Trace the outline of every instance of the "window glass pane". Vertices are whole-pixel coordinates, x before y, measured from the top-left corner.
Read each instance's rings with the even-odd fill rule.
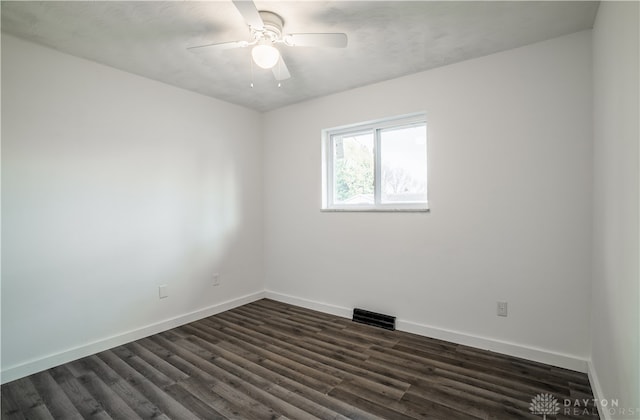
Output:
[[[333,187],[334,203],[354,205],[363,204],[374,204],[374,156],[373,152],[374,140],[373,133],[369,132],[333,137],[333,156],[334,168]]]
[[[427,198],[426,133],[426,125],[421,125],[384,130],[380,132],[381,152],[381,203],[405,203],[426,202]]]

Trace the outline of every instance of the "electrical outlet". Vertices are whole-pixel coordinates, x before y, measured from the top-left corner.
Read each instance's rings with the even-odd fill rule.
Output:
[[[218,273],[214,273],[213,276],[213,286],[219,286],[220,284],[220,274]]]
[[[159,287],[159,299],[167,298],[168,296],[168,286],[166,285],[162,285],[160,286]]]
[[[498,301],[497,304],[497,315],[499,316],[506,317],[508,316],[508,312],[507,303],[506,301]]]

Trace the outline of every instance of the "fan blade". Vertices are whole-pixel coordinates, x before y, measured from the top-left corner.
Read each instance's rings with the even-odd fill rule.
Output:
[[[243,17],[247,24],[254,28],[259,30],[263,29],[264,25],[263,21],[253,1],[249,0],[233,0],[233,3]]]
[[[306,34],[289,34],[284,37],[284,41],[286,45],[293,46],[327,47],[340,48],[345,48],[348,42],[347,35],[343,33],[310,33]]]
[[[186,49],[197,54],[204,54],[216,51],[237,48],[245,47],[248,45],[247,41],[235,41],[231,42],[216,43],[197,46],[189,47]]]
[[[275,79],[279,81],[289,79],[291,76],[289,71],[281,55],[278,62],[272,69],[272,73],[273,72]]]

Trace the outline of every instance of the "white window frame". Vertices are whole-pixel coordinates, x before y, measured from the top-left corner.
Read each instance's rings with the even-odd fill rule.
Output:
[[[399,212],[403,211],[422,212],[429,212],[428,197],[429,188],[428,163],[428,135],[427,139],[427,153],[424,158],[427,166],[427,201],[416,202],[382,203],[381,198],[382,187],[381,182],[381,156],[379,152],[381,144],[381,131],[388,129],[395,129],[420,125],[424,125],[426,130],[427,126],[425,113],[418,113],[388,118],[322,130],[322,211]],[[374,204],[353,204],[335,203],[333,188],[334,184],[333,173],[334,166],[333,155],[333,143],[335,138],[351,134],[351,135],[365,132],[373,132],[374,136]]]

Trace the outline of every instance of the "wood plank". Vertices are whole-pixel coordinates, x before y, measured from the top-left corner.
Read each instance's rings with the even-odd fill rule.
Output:
[[[39,419],[48,420],[53,418],[45,402],[42,398],[33,384],[30,377],[19,379],[12,383],[12,387],[8,391],[26,419]]]
[[[221,413],[211,405],[208,404],[201,400],[191,393],[187,391],[184,387],[176,383],[165,388],[165,392],[185,407],[188,407],[192,414],[201,419],[208,420],[223,420],[230,419],[233,417],[227,417]],[[173,417],[178,419],[181,417]]]
[[[168,362],[163,358],[152,352],[143,346],[141,340],[123,346],[158,371],[175,382],[189,378],[188,374],[182,371]]]
[[[293,316],[306,316],[312,320],[314,319],[338,325],[346,325],[351,323],[351,319],[339,317],[333,315],[318,311],[288,304],[269,299],[262,299],[251,304],[252,306],[257,307],[276,308]]]
[[[335,387],[329,394],[329,395],[339,399],[359,408],[364,411],[372,413],[376,413],[376,415],[386,419],[403,420],[412,420],[412,418],[399,411],[397,411],[387,405],[382,401],[379,403],[352,393],[347,390],[340,387]]]
[[[212,360],[215,364],[225,369],[282,399],[289,402],[319,418],[336,419],[348,419],[334,410],[318,403],[308,396],[314,394],[314,388],[305,388],[301,381],[292,380],[272,369],[267,365],[255,363],[219,346],[223,343],[214,344],[208,343],[196,337],[190,338],[202,347],[222,355]],[[325,392],[318,392],[315,394],[324,396]],[[346,412],[351,415],[351,409]],[[322,403],[327,404],[324,398]]]
[[[413,387],[406,393],[403,399],[417,403],[427,400],[464,413],[483,419],[498,419],[536,418],[527,409],[523,410],[519,408],[515,408],[510,405],[497,403],[487,399],[445,386],[439,386],[433,385],[431,386]]]
[[[97,400],[99,400],[105,411],[115,420],[133,420],[142,418],[112,389],[94,372],[89,372],[79,377],[78,380],[87,391]]]
[[[252,350],[251,345],[243,347],[227,342],[219,342],[215,344],[206,340],[207,334],[202,335],[196,331],[193,336],[187,339],[194,341],[208,349],[212,352],[232,360],[245,360],[261,366],[268,369],[282,377],[286,377],[326,393],[336,384],[341,380],[314,370],[303,365],[293,362],[274,353],[257,348]]]
[[[465,412],[456,410],[429,400],[414,398],[408,399],[403,397],[401,403],[405,409],[405,414],[410,417],[417,419],[440,420],[478,420],[478,417],[472,415]]]
[[[268,309],[279,312],[284,317],[292,319],[296,319],[325,328],[345,328],[345,321],[349,322],[351,321],[341,318],[319,312],[284,304],[266,299],[264,299],[253,303],[254,307],[261,309]]]
[[[32,375],[30,378],[35,387],[49,411],[54,418],[74,420],[80,420],[83,418],[64,391],[53,378],[48,370]]]
[[[155,340],[154,341],[149,337],[138,341],[141,345],[158,356],[163,358],[170,364],[184,373],[186,373],[186,380],[195,378],[207,384],[216,380],[211,375],[173,353]]]
[[[21,393],[15,393],[14,382],[11,382],[0,387],[1,400],[2,404],[0,405],[2,414],[0,418],[3,420],[24,420],[25,418],[20,407],[20,401],[22,397]]]
[[[108,364],[101,358],[113,354],[108,351],[87,358],[81,359],[82,368],[88,370],[90,375],[94,374],[100,377],[102,383],[109,387],[119,398],[142,418],[152,418],[162,420],[167,418],[156,405],[151,402],[135,387],[130,384],[114,370],[112,364]],[[102,386],[93,389],[97,392],[107,392]],[[112,363],[116,363],[117,357],[108,359]],[[118,405],[118,409],[124,413],[127,411]],[[92,385],[101,385],[96,383],[92,383]],[[114,402],[119,400],[112,398]],[[143,383],[147,384],[146,378]],[[82,377],[88,374],[84,373]]]
[[[270,420],[278,416],[272,409],[265,412],[260,412],[256,405],[246,401],[246,399],[232,401],[219,394],[211,387],[194,378],[190,378],[177,384],[196,397],[208,404],[213,408],[223,414],[226,418],[233,419],[260,420]]]
[[[254,369],[259,371],[273,383],[270,390],[273,390],[273,385],[277,384],[285,389],[285,393],[294,397],[299,396],[303,396],[312,405],[319,405],[340,414],[330,418],[341,419],[343,416],[349,419],[374,419],[377,417],[370,413],[363,412],[356,408],[330,397],[326,395],[326,392],[320,392],[308,387],[301,383],[282,376],[271,376],[267,368],[264,363],[258,364],[247,359],[247,363],[251,363]],[[235,354],[222,348],[226,343],[219,342],[209,346],[218,348],[224,358]],[[212,362],[217,363],[224,363],[224,359],[218,357]],[[243,357],[239,356],[235,356],[235,361],[242,363]],[[323,418],[320,412],[314,413],[317,417]],[[198,340],[194,336],[192,340]],[[205,344],[201,340],[199,344]],[[306,411],[310,411],[307,407]]]
[[[103,405],[94,398],[78,379],[75,378],[66,364],[58,367],[48,370],[77,410],[84,419],[107,420],[112,418],[104,409]]]
[[[164,374],[144,360],[124,347],[120,346],[110,350],[114,353],[134,370],[142,376],[160,388],[164,388],[173,385],[176,381]]]
[[[221,334],[225,336],[226,340],[220,344],[225,345],[227,342],[240,348],[245,348],[256,354],[288,367],[297,371],[305,371],[305,374],[320,381],[327,381],[327,383],[342,380],[338,376],[340,371],[333,368],[312,358],[306,357],[282,348],[272,347],[268,347],[265,341],[271,339],[267,336],[264,336],[259,332],[243,329],[240,331],[227,327],[231,326],[227,324],[221,332],[210,331],[214,334]]]
[[[138,398],[143,397],[169,418],[175,418],[187,420],[196,420],[198,417],[161,389],[154,381],[158,382],[159,385],[164,387],[173,385],[172,381],[168,382],[154,376],[149,377],[135,369],[133,365],[128,364],[131,360],[130,358],[125,361],[118,357],[115,352],[107,351],[99,354],[98,356],[126,381],[133,389],[139,390],[140,394]],[[157,414],[152,413],[151,417],[156,418],[160,418]]]
[[[434,358],[427,358],[413,355],[406,352],[398,352],[394,349],[371,348],[372,360],[376,360],[380,363],[385,363],[392,364],[400,369],[406,369],[417,372],[425,372],[428,374],[435,368],[446,370],[484,380],[490,383],[497,383],[508,387],[520,384],[525,385],[531,394],[534,395],[545,390],[560,395],[565,395],[569,392],[567,385],[561,386],[547,382],[542,378],[537,378],[524,375],[515,371],[508,374],[503,372],[498,369],[494,370],[486,366],[482,366],[475,364],[470,365],[462,361],[453,361],[441,360]]]
[[[169,349],[184,360],[206,373],[210,378],[207,382],[210,390],[228,401],[242,406],[246,414],[256,419],[271,419],[282,413],[276,411],[255,398],[257,390],[255,390],[238,378],[225,372],[206,359],[202,358],[179,345],[163,338],[161,334],[151,337],[154,341]],[[246,391],[251,389],[251,393]]]
[[[373,382],[378,382],[382,384],[387,384],[400,388],[407,388],[409,384],[382,376],[360,368],[355,364],[339,361],[319,353],[322,350],[311,351],[289,343],[291,342],[295,343],[296,337],[283,334],[278,334],[279,338],[273,336],[273,331],[270,327],[264,326],[258,331],[249,330],[243,327],[236,326],[218,318],[218,321],[223,323],[227,327],[224,331],[235,337],[239,337],[249,342],[253,342],[257,345],[282,355],[293,360],[297,360],[309,366],[320,369],[329,374],[344,379],[356,375],[361,375]]]
[[[294,418],[316,419],[317,417],[310,413],[305,411],[272,393],[271,392],[277,387],[273,384],[260,380],[259,376],[242,367],[226,361],[223,363],[217,360],[219,358],[203,347],[199,346],[193,342],[184,340],[176,343],[180,345],[198,357],[207,360],[211,360],[209,368],[211,373],[237,391],[272,409],[279,414]]]

